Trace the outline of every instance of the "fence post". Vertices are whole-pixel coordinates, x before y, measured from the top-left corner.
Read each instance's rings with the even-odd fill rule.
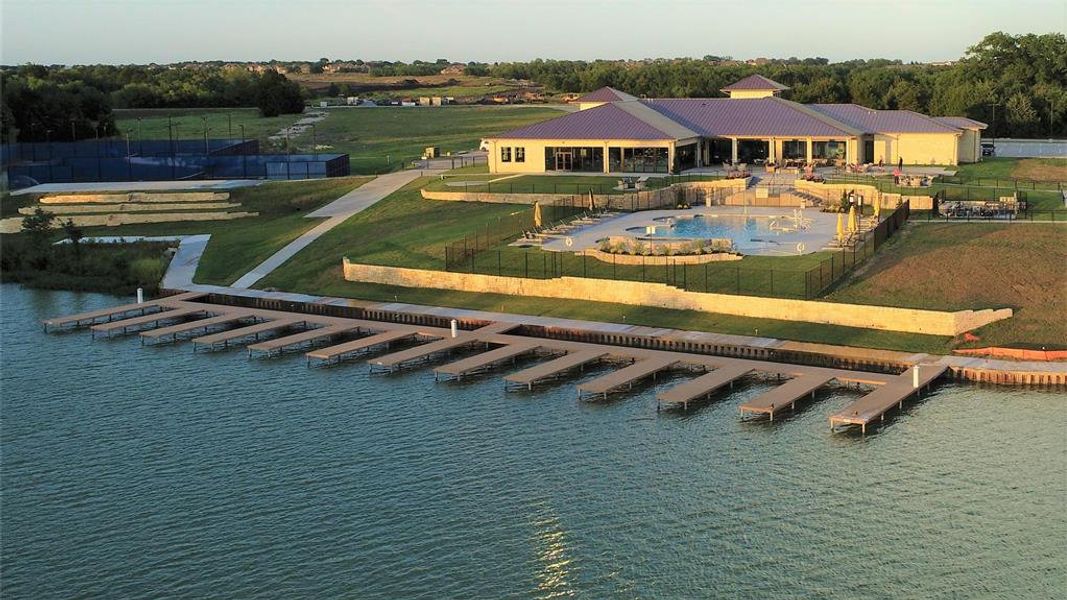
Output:
[[[502,275],[501,264],[501,252],[499,249],[497,252],[497,256],[498,276]]]
[[[524,252],[524,277],[528,279],[529,277],[529,270],[528,263],[529,249]]]

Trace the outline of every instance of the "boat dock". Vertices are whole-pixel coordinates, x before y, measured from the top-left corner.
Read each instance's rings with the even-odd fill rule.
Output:
[[[579,399],[584,395],[599,396],[606,399],[609,393],[625,388],[632,389],[634,383],[647,377],[655,378],[655,375],[678,364],[679,359],[668,357],[651,357],[638,361],[620,370],[577,385]]]
[[[531,390],[535,384],[541,382],[560,377],[565,373],[575,369],[581,370],[587,365],[598,361],[607,356],[608,352],[601,350],[580,350],[572,352],[560,357],[504,377],[506,386],[522,387]]]
[[[472,331],[458,331],[456,337],[449,337],[442,331],[438,340],[377,358],[369,361],[372,367],[372,371],[395,371],[403,368],[408,365],[431,361],[437,355],[475,344],[484,344],[488,346],[491,342],[491,336],[498,333],[504,333],[517,327],[517,324],[501,323],[495,323]]]
[[[85,324],[94,324],[102,319],[108,322],[121,318],[128,318],[132,313],[140,316],[147,315],[150,310],[154,312],[171,309],[185,301],[201,298],[204,294],[190,292],[140,303],[132,303],[111,308],[85,312],[69,316],[50,319],[43,321],[44,328],[46,332],[67,327],[79,327]]]
[[[231,342],[252,336],[258,341],[260,335],[280,330],[302,324],[306,326],[307,320],[297,317],[295,318],[281,318],[266,320],[257,324],[199,337],[192,340],[194,352],[200,346],[205,346],[213,350],[220,342],[226,349]]]
[[[772,422],[776,413],[786,408],[794,410],[796,401],[810,394],[813,399],[817,389],[829,383],[834,378],[827,375],[820,376],[810,375],[796,377],[766,393],[741,405],[740,410],[742,417],[747,413],[767,414]]]
[[[534,353],[540,348],[537,344],[519,343],[501,347],[439,367],[434,369],[435,378],[439,378],[460,380],[464,377],[486,371],[505,362],[512,361],[523,355]]]
[[[198,319],[160,328],[139,332],[143,344],[147,340],[156,340],[172,335],[172,341],[177,341],[177,336],[182,333],[186,333],[202,329],[206,330],[213,326],[228,325],[250,318],[254,318],[253,314],[245,311],[234,311],[203,319]]]
[[[717,390],[728,384],[732,390],[735,381],[753,372],[751,368],[741,365],[728,365],[712,371],[685,383],[673,387],[657,395],[657,409],[664,405],[682,405],[683,409],[688,409],[689,403],[703,397],[709,396]]]
[[[860,425],[862,433],[866,433],[867,426],[876,420],[883,421],[886,413],[894,407],[903,408],[903,401],[914,394],[920,393],[947,370],[947,365],[920,365],[860,398],[829,418],[831,430],[835,432],[838,425]],[[914,372],[915,368],[919,369],[919,377],[915,379]]]
[[[368,360],[372,371],[394,371],[409,365],[428,362],[444,354],[465,347],[478,348],[473,355],[434,369],[436,379],[461,379],[528,355],[537,355],[539,363],[504,377],[506,388],[532,390],[536,383],[566,376],[593,363],[608,361],[621,364],[614,371],[577,385],[578,398],[606,397],[613,392],[632,389],[636,383],[671,368],[705,372],[656,395],[656,407],[672,405],[683,409],[750,374],[789,379],[763,395],[740,406],[741,414],[767,414],[773,422],[776,414],[828,384],[862,384],[876,389],[829,418],[834,431],[841,425],[861,425],[861,430],[918,390],[928,386],[948,369],[947,362],[921,366],[917,386],[910,371],[900,375],[762,360],[757,358],[713,355],[680,349],[671,350],[534,335],[538,330],[515,322],[471,320],[463,324],[466,329],[448,328],[448,321],[404,319],[397,322],[375,313],[362,313],[369,318],[340,317],[346,312],[329,305],[307,305],[308,313],[276,309],[277,304],[260,307],[205,302],[196,294],[185,294],[147,303],[94,311],[45,321],[46,328],[89,326],[93,333],[138,330],[143,341],[171,338],[178,342],[180,334],[203,331],[203,335],[191,339],[193,349],[246,344],[250,356],[259,353],[271,354],[344,335],[363,336],[305,352],[307,361],[339,362],[345,357],[378,349],[403,340],[420,341],[419,345]],[[208,331],[232,325],[238,326],[219,331]],[[304,329],[297,333],[285,331],[289,329]]]
[[[279,354],[290,348],[316,342],[349,333],[358,333],[362,328],[358,326],[332,325],[310,329],[306,331],[253,344],[247,347],[248,353],[250,357],[257,353],[261,353],[268,357],[275,353]]]
[[[312,360],[322,361],[327,363],[338,362],[345,356],[369,350],[381,346],[386,346],[397,341],[414,338],[418,335],[417,331],[404,328],[390,331],[385,331],[340,344],[319,349],[306,353],[309,366]]]
[[[120,331],[123,335],[127,333],[129,328],[147,325],[158,326],[159,322],[200,314],[207,313],[210,306],[205,306],[199,307],[190,307],[161,310],[136,317],[96,324],[90,327],[94,337],[98,333],[106,333],[109,338],[114,331]]]

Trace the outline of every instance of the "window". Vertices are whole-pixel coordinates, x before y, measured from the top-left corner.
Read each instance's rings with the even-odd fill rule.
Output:
[[[511,147],[501,147],[501,162],[511,162],[512,158],[512,151]]]
[[[516,147],[514,150],[514,159],[516,163],[525,163],[525,147]]]

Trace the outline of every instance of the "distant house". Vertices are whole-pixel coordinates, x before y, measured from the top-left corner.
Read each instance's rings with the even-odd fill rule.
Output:
[[[753,163],[787,161],[823,164],[895,163],[952,165],[980,160],[979,135],[986,124],[961,117],[932,117],[907,110],[876,110],[853,104],[801,104],[779,97],[789,87],[755,74],[722,89],[730,97],[641,99],[612,88],[605,87],[578,98],[579,111],[487,138],[491,173],[585,172],[622,173],[672,173],[730,162]]]

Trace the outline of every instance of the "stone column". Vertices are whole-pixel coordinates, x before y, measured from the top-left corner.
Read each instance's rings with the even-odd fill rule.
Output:
[[[731,159],[733,163],[738,163],[738,140],[735,138],[731,138],[731,146],[732,144],[731,153]]]

